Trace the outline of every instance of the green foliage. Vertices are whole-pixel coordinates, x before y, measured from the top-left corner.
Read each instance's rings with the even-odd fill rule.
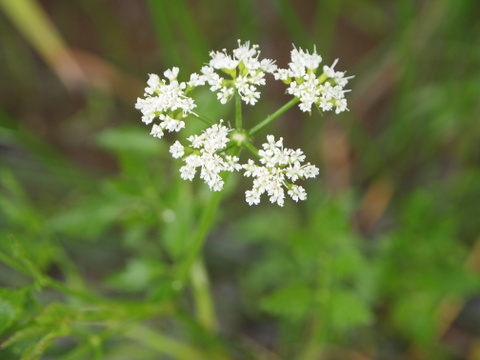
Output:
[[[218,2],[200,1],[150,1],[110,5],[93,1],[49,2],[37,8],[33,1],[21,0],[13,7],[8,0],[0,0],[1,94],[0,113],[0,360],[23,359],[300,359],[475,359],[479,351],[478,315],[473,301],[479,295],[480,173],[479,169],[480,105],[478,101],[480,70],[478,1],[370,1],[297,2],[283,0]],[[245,205],[243,195],[229,190],[215,214],[215,200],[201,183],[180,181],[165,143],[151,137],[133,107],[147,73],[161,73],[170,66],[180,66],[180,77],[204,63],[210,50],[234,46],[237,38],[265,45],[265,56],[274,58],[293,42],[310,50],[315,44],[327,63],[338,57],[353,76],[352,92],[347,94],[350,110],[336,121],[326,116],[303,117],[293,110],[281,118],[275,130],[288,141],[293,136],[320,167],[323,180],[311,183],[306,203],[286,202],[284,208]],[[244,109],[246,123],[253,126],[260,112],[272,113],[283,99],[276,89],[263,95],[257,107]],[[207,90],[197,100],[214,118],[233,119]],[[83,50],[64,63],[55,57],[72,45]],[[204,249],[198,248],[204,230],[210,230]],[[26,14],[15,8],[33,6]]]
[[[305,327],[321,328],[322,330],[312,334],[310,339],[304,343],[330,342],[342,338],[344,334],[372,324],[373,318],[371,307],[374,298],[373,279],[375,268],[367,262],[358,237],[348,221],[348,209],[344,208],[345,199],[329,199],[311,207],[306,218],[280,222],[274,218],[283,214],[276,213],[255,214],[256,221],[247,217],[246,221],[260,222],[271,225],[260,227],[248,225],[249,229],[255,229],[256,236],[249,240],[257,242],[265,247],[262,252],[264,256],[251,265],[244,282],[244,289],[247,298],[259,299],[261,310],[282,320],[284,337],[281,342],[295,348],[294,344],[302,341],[297,337],[292,337],[292,327],[299,333],[305,333]],[[272,224],[278,224],[275,231],[284,235],[280,237],[271,234]],[[242,223],[240,227],[248,227]]]
[[[2,348],[8,348],[14,345],[20,345],[16,348],[16,352],[20,350],[21,356],[20,360],[39,359],[50,345],[56,338],[64,337],[69,335],[71,330],[71,324],[77,314],[71,309],[63,305],[57,303],[53,303],[49,305],[39,314],[25,327],[17,331],[2,344]]]
[[[17,291],[12,290],[8,289],[0,289],[0,317],[2,321],[0,329],[0,334],[4,334],[22,315],[24,309],[25,291],[24,289]]]

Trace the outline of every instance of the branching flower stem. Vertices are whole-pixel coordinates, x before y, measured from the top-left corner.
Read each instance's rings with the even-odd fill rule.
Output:
[[[259,157],[258,150],[250,141],[246,141],[243,145],[245,148],[257,157]]]
[[[269,124],[274,120],[284,113],[300,101],[297,97],[294,97],[294,98],[280,108],[248,131],[248,135],[251,136],[253,135]]]
[[[192,112],[192,115],[206,124],[210,126],[217,123],[217,122],[210,119],[200,114],[198,114],[194,112]]]
[[[237,131],[241,131],[243,129],[242,126],[242,102],[240,94],[239,95],[238,90],[235,94],[235,126]]]

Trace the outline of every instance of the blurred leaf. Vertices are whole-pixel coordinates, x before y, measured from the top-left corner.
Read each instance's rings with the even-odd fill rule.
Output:
[[[22,353],[21,359],[30,360],[39,359],[49,346],[56,338],[65,336],[69,334],[71,330],[71,326],[72,322],[77,315],[75,311],[59,303],[52,303],[45,308],[42,312],[23,328],[17,331],[6,340],[2,345],[3,348],[9,347],[15,344],[28,340]]]
[[[354,291],[337,289],[331,293],[329,300],[329,304],[324,312],[331,322],[332,329],[341,333],[355,328],[361,326],[369,325],[373,319],[373,315],[367,303]]]
[[[119,222],[125,209],[117,203],[105,202],[104,199],[91,199],[86,202],[53,217],[49,220],[49,224],[53,230],[62,234],[67,234],[73,236],[77,236],[81,235],[84,239],[93,238],[105,231],[114,224]]]
[[[136,292],[145,291],[150,285],[156,279],[164,272],[164,266],[157,260],[135,258],[130,260],[129,260],[125,268],[120,272],[114,275],[107,280],[107,283],[118,290],[130,292]]]
[[[35,230],[41,227],[41,217],[38,211],[33,207],[25,190],[11,171],[0,168],[0,189],[3,194],[0,198],[0,213],[3,214],[2,219],[0,219],[0,223],[8,219],[10,225],[14,225],[20,228]]]
[[[25,290],[13,290],[2,288],[0,288],[0,336],[4,334],[23,314],[25,298]]]
[[[434,341],[440,321],[439,317],[434,315],[438,306],[438,302],[433,294],[428,292],[423,292],[419,289],[418,293],[414,294],[398,299],[393,315],[394,322],[404,333],[408,334],[409,338],[417,343],[430,344]]]
[[[109,129],[103,131],[97,135],[97,141],[101,148],[105,149],[117,154],[129,153],[134,154],[140,159],[144,157],[157,156],[165,149],[164,143],[153,137],[148,135],[148,129],[135,126],[128,125]]]
[[[294,284],[292,285],[283,287],[262,299],[260,305],[262,309],[273,315],[284,317],[288,319],[303,319],[311,310],[311,308],[314,303],[312,291],[309,287],[303,284]]]
[[[266,208],[247,214],[234,224],[240,228],[248,228],[248,231],[236,230],[242,234],[242,241],[253,242],[258,242],[262,243],[267,241],[275,243],[279,245],[288,241],[288,235],[296,226],[297,220],[293,214],[287,217],[284,212],[274,208]]]
[[[191,234],[195,220],[195,210],[194,212],[195,199],[192,193],[192,187],[190,183],[182,181],[177,183],[170,188],[168,205],[172,207],[163,210],[161,216],[164,224],[161,228],[162,242],[171,257],[177,259],[184,255],[190,243]]]

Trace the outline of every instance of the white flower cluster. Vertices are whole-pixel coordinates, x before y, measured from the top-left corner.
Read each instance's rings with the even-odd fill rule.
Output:
[[[246,200],[250,205],[259,203],[261,195],[266,192],[269,198],[272,203],[276,202],[279,206],[283,206],[285,197],[284,187],[288,190],[288,195],[295,201],[306,199],[306,193],[303,187],[293,184],[297,179],[312,178],[318,175],[319,171],[317,167],[308,163],[303,165],[301,164],[305,159],[305,155],[300,149],[294,150],[283,147],[283,138],[276,141],[273,135],[267,135],[267,143],[262,144],[263,150],[259,150],[260,161],[264,166],[256,165],[251,159],[242,167],[246,170],[244,175],[247,177],[254,177],[253,186],[252,190],[246,191]]]
[[[336,114],[348,109],[344,89],[351,77],[345,77],[345,73],[335,70],[338,59],[330,66],[323,66],[323,72],[318,71],[323,58],[314,49],[313,53],[294,48],[291,52],[291,60],[286,69],[278,69],[273,60],[259,59],[260,53],[257,45],[250,46],[249,42],[242,44],[239,40],[238,47],[230,54],[225,50],[210,53],[210,61],[197,73],[192,73],[188,81],[182,83],[178,79],[179,69],[175,67],[164,72],[164,79],[150,73],[144,97],[137,100],[135,107],[142,112],[142,121],[148,125],[154,122],[150,135],[160,138],[164,136],[164,131],[177,132],[186,126],[184,120],[189,114],[212,125],[201,134],[188,137],[189,145],[185,146],[178,140],[170,148],[170,152],[174,158],[182,158],[184,164],[180,169],[181,179],[192,180],[198,172],[201,179],[214,191],[220,191],[224,185],[223,173],[228,172],[243,171],[245,176],[253,178],[253,186],[251,190],[246,191],[246,202],[251,205],[259,203],[262,194],[266,193],[271,202],[283,206],[287,194],[295,201],[307,199],[305,189],[294,183],[299,179],[314,178],[319,172],[317,167],[308,163],[304,164],[305,156],[301,149],[294,150],[283,147],[283,139],[275,140],[273,135],[267,135],[267,141],[258,152],[250,141],[249,137],[274,119],[269,117],[249,131],[238,128],[234,131],[223,125],[222,121],[216,124],[212,121],[195,113],[196,104],[187,94],[196,87],[205,85],[215,92],[222,105],[236,94],[247,104],[254,105],[260,97],[259,86],[266,85],[265,74],[272,73],[274,78],[288,84],[287,92],[299,100],[299,106],[302,111],[309,112],[314,104],[324,111],[335,110]],[[227,154],[232,147],[244,147],[259,157],[259,166],[251,158],[245,163],[240,163],[239,157]]]
[[[293,184],[297,179],[314,178],[319,172],[317,167],[309,163],[301,165],[305,158],[303,151],[299,149],[295,150],[283,148],[283,139],[275,140],[273,135],[267,135],[267,142],[262,145],[263,149],[258,152],[262,166],[256,165],[254,161],[249,159],[247,164],[240,164],[238,157],[224,154],[230,140],[227,134],[232,130],[220,124],[215,124],[199,135],[190,136],[187,140],[191,143],[189,147],[190,154],[183,158],[185,165],[180,168],[181,178],[185,180],[193,180],[199,167],[201,177],[213,191],[220,191],[225,183],[219,173],[224,172],[231,172],[245,170],[244,175],[248,177],[255,177],[252,190],[246,191],[246,200],[249,205],[258,204],[263,193],[267,193],[271,202],[283,207],[285,196],[284,187],[289,195],[294,201],[306,200],[306,193],[303,187]],[[185,147],[177,140],[170,148],[170,152],[174,158],[182,158],[185,154]]]
[[[145,91],[145,99],[138,98],[135,107],[143,113],[142,120],[148,126],[157,116],[161,121],[159,125],[154,124],[151,131],[151,135],[160,138],[164,135],[163,131],[177,132],[186,126],[182,119],[192,112],[196,106],[192,98],[185,95],[187,84],[183,82],[178,82],[177,77],[179,72],[179,68],[175,67],[164,72],[164,76],[168,79],[168,81],[161,79],[155,74],[150,74]]]
[[[211,59],[208,64],[201,69],[201,72],[212,91],[217,92],[217,97],[223,105],[232,97],[236,89],[244,102],[253,106],[258,100],[261,95],[256,86],[265,85],[265,73],[272,73],[276,70],[276,66],[273,60],[266,59],[260,60],[258,59],[260,52],[257,45],[250,46],[249,41],[242,45],[239,40],[239,47],[233,51],[233,55],[227,54],[226,50],[214,52],[210,53]],[[226,79],[218,74],[215,70],[220,70],[225,74],[230,76],[230,79]]]
[[[204,180],[212,191],[219,191],[223,188],[224,182],[219,173],[223,171],[231,172],[240,170],[242,167],[238,162],[238,157],[227,155],[221,152],[226,148],[229,141],[228,134],[230,130],[226,127],[220,124],[215,124],[199,135],[190,136],[187,140],[191,142],[190,148],[194,152],[184,158],[185,165],[180,168],[181,178],[187,180],[193,180],[198,168],[200,168],[200,178]],[[183,156],[185,152],[184,148],[178,140],[170,148],[173,158],[179,158]]]
[[[299,108],[305,112],[310,112],[313,104],[315,104],[320,107],[322,111],[329,111],[334,109],[337,114],[348,109],[344,93],[348,91],[343,89],[352,77],[345,77],[345,72],[335,71],[334,68],[338,61],[338,59],[329,67],[323,65],[323,74],[316,74],[322,60],[321,56],[316,53],[315,49],[311,55],[308,51],[294,48],[291,52],[291,61],[288,65],[288,69],[279,69],[274,73],[275,78],[289,84],[288,93],[300,99]]]

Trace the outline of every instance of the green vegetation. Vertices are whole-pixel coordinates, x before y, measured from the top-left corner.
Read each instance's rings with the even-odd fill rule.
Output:
[[[259,359],[263,360],[358,359],[478,359],[480,355],[480,98],[480,4],[477,0],[383,1],[366,0],[310,1],[273,0],[193,1],[70,1],[0,0],[0,317],[0,360],[29,359],[95,360],[144,359]],[[310,51],[315,46],[327,65],[339,57],[339,69],[354,75],[346,95],[350,111],[336,116],[288,110],[275,124],[277,136],[284,136],[286,147],[300,146],[320,170],[320,177],[304,182],[309,198],[297,204],[289,199],[282,208],[265,201],[256,207],[245,204],[244,191],[252,185],[233,175],[221,200],[200,181],[182,181],[165,142],[151,137],[134,105],[148,76],[176,66],[186,73],[197,71],[208,59],[208,51],[235,48],[239,39],[261,45],[262,56],[276,59],[285,68],[292,43]],[[251,126],[289,100],[280,88],[266,89],[256,107],[243,107],[243,116]],[[213,93],[205,91],[197,100],[213,119],[234,119],[235,105],[221,106]],[[193,248],[203,222],[213,222],[200,258]],[[204,214],[205,207],[220,201],[220,211]],[[254,137],[265,138],[263,129]]]

